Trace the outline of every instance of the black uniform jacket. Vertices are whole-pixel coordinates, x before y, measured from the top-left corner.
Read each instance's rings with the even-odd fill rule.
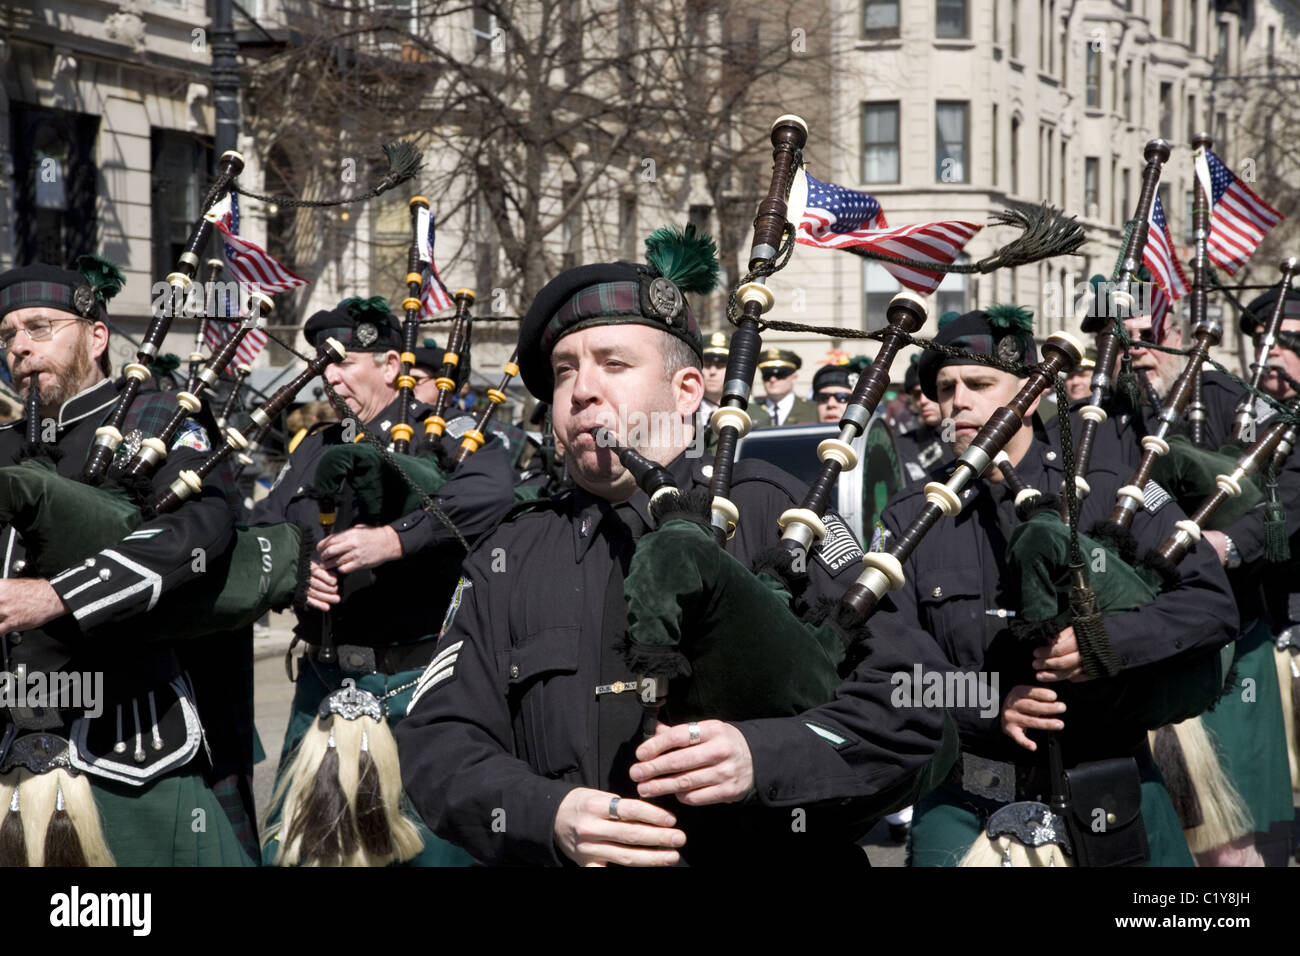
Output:
[[[486,863],[555,865],[566,861],[552,839],[557,808],[568,792],[580,785],[635,796],[635,786],[601,759],[611,749],[601,732],[641,708],[635,694],[595,694],[596,686],[630,678],[605,619],[612,587],[615,607],[623,598],[616,563],[625,563],[636,545],[625,528],[648,522],[647,497],[641,491],[617,506],[577,489],[515,514],[471,552],[434,656],[398,734],[405,791],[433,830]],[[953,758],[951,728],[941,711],[898,710],[890,705],[888,670],[904,667],[933,648],[903,645],[885,630],[880,645],[841,689],[833,702],[803,717],[740,723],[754,758],[756,799],[737,810],[750,828],[737,834],[732,821],[721,827],[732,837],[717,840],[720,807],[699,808],[694,817],[677,801],[667,801],[687,835],[686,859],[712,840],[717,856],[733,864],[748,848],[760,854],[801,852],[778,846],[779,831],[791,837],[791,810],[770,808],[803,807],[808,813],[806,833],[856,855],[852,816],[858,797],[907,805],[912,785],[947,741]],[[778,515],[801,501],[805,490],[796,480],[761,460],[738,461],[731,491],[742,521],[725,548],[744,565],[779,540]],[[838,597],[859,573],[861,549],[841,519],[832,516],[827,540],[813,551],[809,566],[811,594]],[[669,468],[681,489],[708,484],[712,467],[680,457]],[[612,616],[615,635],[626,629],[626,608]],[[625,740],[639,741],[635,719]]]
[[[8,672],[102,674],[102,693],[82,705],[60,700],[37,708],[19,706],[0,713],[0,759],[17,734],[30,730],[50,730],[70,740],[72,765],[85,772],[135,786],[189,763],[201,750],[203,734],[190,688],[163,625],[156,621],[146,628],[111,625],[151,609],[163,593],[199,577],[208,562],[232,545],[235,515],[218,483],[207,482],[202,492],[171,513],[144,523],[122,539],[51,578],[50,582],[70,612],[41,628],[3,636],[4,665]],[[65,402],[56,419],[57,473],[71,478],[80,475],[99,426],[110,416],[121,384],[105,380]],[[153,391],[140,392],[126,418],[123,442],[108,472],[110,480],[129,458],[140,437],[156,436],[176,407],[174,395]],[[183,469],[195,469],[207,456],[200,426],[188,422],[153,477],[154,492],[165,489]],[[5,577],[22,576],[26,562],[22,542],[10,527],[3,534],[3,564]],[[0,426],[0,463],[13,463],[25,443],[25,421]],[[76,535],[80,514],[66,515],[67,534]]]
[[[1009,627],[1017,609],[1006,600],[1006,541],[1017,522],[1007,488],[980,480],[966,487],[962,509],[955,518],[943,518],[922,540],[904,566],[906,584],[890,594],[870,623],[873,630],[920,628],[934,637],[949,661],[961,670],[998,674],[997,714],[977,706],[949,707],[961,733],[962,749],[996,760],[1028,760],[1030,755],[1001,731],[1001,702],[1016,684],[1034,685],[1030,649],[1015,640]],[[1237,611],[1225,575],[1211,549],[1201,546],[1181,563],[1182,584],[1139,609],[1107,615],[1105,628],[1122,668],[1135,668],[1199,648],[1224,645],[1236,637]],[[1159,546],[1185,516],[1159,486],[1152,482],[1146,489],[1147,507],[1137,513],[1132,528],[1141,552]],[[1102,461],[1087,474],[1093,492],[1083,502],[1079,530],[1086,532],[1109,515],[1117,490],[1131,476]],[[1063,471],[1058,453],[1035,440],[1016,469],[1028,485],[1048,494],[1060,492]],[[882,515],[884,550],[909,526],[925,505],[923,485],[911,485],[892,500]],[[1090,577],[1094,588],[1103,588],[1105,575],[1094,568]],[[933,477],[945,479],[953,466],[947,466]],[[1132,740],[1107,755],[1120,755]],[[1116,741],[1101,741],[1101,747],[1115,747]]]
[[[342,585],[344,601],[333,610],[334,635],[340,642],[370,646],[406,643],[434,633],[457,577],[457,569],[463,554],[453,532],[433,514],[420,509],[390,523],[401,541],[404,560],[346,576]],[[513,503],[513,470],[502,442],[492,439],[457,468],[434,500],[468,542],[497,525]],[[270,493],[253,508],[252,525],[291,521],[303,528],[305,541],[318,542],[321,536],[318,501],[308,496],[319,460],[327,448],[345,443],[344,425],[335,422],[306,436],[286,463]],[[367,432],[386,438],[397,417],[397,398],[363,427]],[[297,632],[310,643],[317,643],[321,622],[320,613],[308,608],[300,612]],[[431,406],[413,402],[411,421],[418,422],[434,412]]]

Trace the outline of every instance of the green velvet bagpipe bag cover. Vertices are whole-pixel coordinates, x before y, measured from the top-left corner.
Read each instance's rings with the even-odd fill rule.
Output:
[[[751,571],[719,546],[712,532],[693,520],[670,520],[639,539],[624,585],[628,614],[629,661],[640,676],[670,676],[667,710],[673,723],[710,718],[729,721],[794,715],[829,701],[841,681],[836,670],[845,653],[841,641],[828,626],[810,627],[792,613],[790,594],[775,577]]]
[[[1204,501],[1217,491],[1216,477],[1221,474],[1231,475],[1243,450],[1231,445],[1215,450],[1195,446],[1185,435],[1175,435],[1169,441],[1170,453],[1157,457],[1151,477],[1172,495],[1186,514],[1192,515]],[[1242,493],[1223,502],[1208,522],[1205,530],[1222,530],[1246,514],[1262,499],[1262,492],[1253,478],[1245,478],[1240,481]]]
[[[1067,704],[1068,714],[1076,714],[1075,727],[1084,723],[1090,736],[1140,727],[1146,730],[1187,719],[1206,710],[1219,698],[1231,658],[1231,644],[1226,655],[1219,649],[1204,650],[1124,671],[1115,676],[1051,686]],[[1008,602],[1019,608],[1017,630],[1028,639],[1043,640],[1070,626],[1069,528],[1054,510],[1042,509],[1016,527],[1008,544]],[[1160,575],[1151,568],[1131,566],[1107,543],[1080,533],[1079,543],[1100,611],[1107,616],[1138,608],[1154,600],[1161,591]],[[1067,719],[1067,733],[1071,732],[1071,721]]]

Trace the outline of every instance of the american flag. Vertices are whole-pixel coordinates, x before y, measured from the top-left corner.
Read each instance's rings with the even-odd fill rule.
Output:
[[[228,206],[219,215],[216,223],[224,238],[224,253],[230,273],[239,282],[268,294],[284,292],[297,286],[307,284],[307,280],[299,277],[254,243],[238,236],[239,215],[236,191],[230,190]]]
[[[824,248],[862,247],[896,257],[950,264],[956,260],[966,243],[983,227],[969,222],[944,221],[889,228],[878,200],[870,195],[820,181],[807,174],[808,192],[807,206],[798,225],[798,242]],[[922,294],[932,294],[944,279],[945,273],[880,261],[882,265],[902,284]]]
[[[249,331],[240,342],[230,367],[240,364],[250,365],[268,341],[267,333],[260,329],[254,328]],[[229,322],[218,319],[210,319],[205,331],[205,343],[212,353],[240,326],[239,322]]]
[[[1188,292],[1188,284],[1182,268],[1175,255],[1173,242],[1168,227],[1160,198],[1156,196],[1149,219],[1150,228],[1142,259],[1158,283],[1174,301]]]
[[[1195,158],[1195,171],[1207,195],[1211,197],[1211,223],[1207,243],[1207,257],[1230,274],[1234,273],[1254,252],[1269,230],[1284,218],[1278,211],[1259,198],[1252,190],[1239,180],[1211,150],[1197,150]]]
[[[232,189],[227,197],[211,211],[217,216],[216,225],[222,234],[224,257],[231,276],[244,287],[270,294],[282,292],[308,282],[289,270],[263,249],[238,235],[239,214],[236,190]],[[205,332],[205,344],[214,351],[238,326],[239,322],[223,321],[222,317],[229,316],[234,310],[227,307],[215,309],[217,315],[210,319]],[[236,351],[234,363],[251,364],[268,340],[267,332],[253,328],[242,340]]]
[[[453,301],[437,270],[433,257],[436,224],[434,216],[430,213],[429,217],[428,238],[429,256],[425,263],[424,283],[422,293],[422,300],[425,314],[431,316],[452,306]]]
[[[1150,296],[1151,300],[1151,327],[1155,342],[1160,343],[1163,338],[1163,330],[1165,321],[1170,311],[1171,303],[1168,296],[1159,284],[1151,283]]]

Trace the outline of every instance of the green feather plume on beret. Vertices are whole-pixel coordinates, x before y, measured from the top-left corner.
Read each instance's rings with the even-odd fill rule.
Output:
[[[662,227],[654,231],[645,241],[647,261],[657,269],[662,276],[670,280],[683,292],[707,294],[717,286],[719,268],[715,242],[706,235],[696,235],[694,224],[689,224],[683,231],[670,227]]]
[[[104,303],[112,299],[125,286],[125,275],[115,263],[93,254],[82,254],[76,261],[77,268],[95,293],[97,299]]]
[[[378,324],[386,323],[391,316],[391,311],[388,301],[382,296],[375,296],[367,299],[352,297],[342,300],[340,304],[355,321],[363,321],[368,319]]]
[[[1033,328],[1033,316],[1029,310],[1017,305],[994,305],[986,310],[988,321],[991,327],[1007,332],[1022,332],[1032,334]]]

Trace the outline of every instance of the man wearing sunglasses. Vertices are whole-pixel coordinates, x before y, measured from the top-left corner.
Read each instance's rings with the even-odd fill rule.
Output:
[[[753,412],[756,426],[779,426],[817,423],[817,407],[795,395],[796,374],[802,363],[801,358],[794,352],[777,348],[769,348],[762,353],[758,366],[762,378],[766,396],[764,407]]]
[[[846,364],[828,364],[820,367],[814,375],[813,382],[814,399],[819,423],[837,423],[841,420],[848,403],[852,396],[852,390],[859,374]]]

